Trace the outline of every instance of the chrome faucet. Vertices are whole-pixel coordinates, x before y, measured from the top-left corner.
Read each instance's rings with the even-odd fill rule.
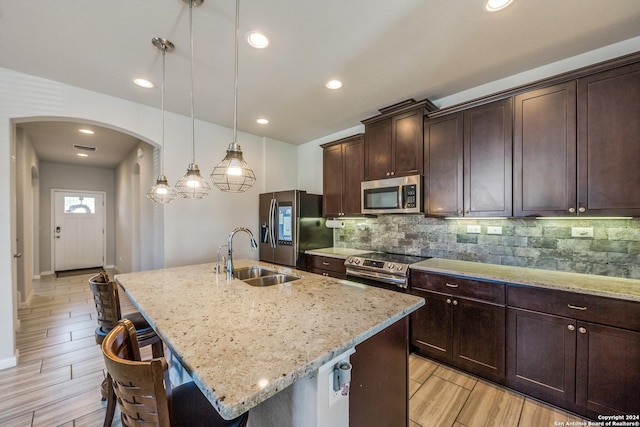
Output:
[[[228,238],[228,255],[226,265],[227,275],[227,279],[231,279],[233,276],[233,271],[232,248],[232,244],[233,238],[237,232],[243,231],[249,234],[251,247],[253,251],[257,250],[257,244],[253,236],[252,232],[248,229],[244,227],[238,227],[231,232]]]

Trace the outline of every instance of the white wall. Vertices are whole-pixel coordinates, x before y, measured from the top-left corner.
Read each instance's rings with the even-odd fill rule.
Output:
[[[158,145],[153,141],[161,141],[160,111],[154,108],[6,69],[0,68],[0,182],[0,369],[11,366],[15,361],[14,330],[14,296],[11,261],[11,189],[15,184],[10,177],[11,151],[14,123],[31,120],[62,119],[98,124],[128,133],[147,143]],[[258,194],[265,188],[283,185],[282,174],[295,177],[290,159],[295,158],[296,147],[261,137],[240,132],[237,141],[242,147],[245,159],[256,173],[258,181],[253,188],[242,194],[223,193],[215,188],[207,199],[196,201],[179,199],[161,208],[163,216],[164,249],[158,249],[166,267],[214,260],[217,247],[226,242],[229,232],[237,226],[247,226],[257,235]],[[166,156],[165,174],[172,185],[184,174],[191,159],[191,118],[167,113],[165,119],[165,134]],[[208,177],[213,167],[221,161],[232,138],[232,129],[196,120],[195,132],[196,159],[203,174]],[[257,258],[256,253],[251,251],[246,236],[237,236],[235,257]],[[286,155],[273,157],[269,169],[265,169],[262,160],[272,148]],[[144,183],[140,178],[140,187],[145,189],[154,182]]]

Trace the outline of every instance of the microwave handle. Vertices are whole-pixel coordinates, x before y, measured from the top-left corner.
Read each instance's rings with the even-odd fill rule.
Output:
[[[404,208],[404,202],[403,198],[404,190],[405,187],[401,185],[398,188],[398,206],[400,209]]]

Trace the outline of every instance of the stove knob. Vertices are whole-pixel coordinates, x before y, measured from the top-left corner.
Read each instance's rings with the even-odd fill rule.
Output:
[[[348,263],[352,264],[353,262],[353,258],[350,258],[346,261],[348,261]]]
[[[359,265],[360,263],[360,259],[356,259],[355,262],[356,265]]]
[[[391,264],[389,264],[388,268],[391,269],[393,269],[395,266],[393,263]]]
[[[403,267],[403,265],[402,267],[401,265],[397,267],[398,272],[399,271],[402,271]]]

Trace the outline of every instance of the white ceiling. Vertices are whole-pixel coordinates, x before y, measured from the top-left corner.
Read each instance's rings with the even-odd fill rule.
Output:
[[[251,30],[261,30],[269,36],[272,45],[261,51],[240,42],[238,120],[239,129],[297,145],[359,124],[361,120],[375,115],[378,109],[406,99],[438,99],[495,80],[640,35],[640,0],[516,0],[502,12],[490,13],[483,9],[484,0],[270,0],[241,0],[240,33],[243,38]],[[150,44],[154,36],[166,37],[176,45],[176,51],[167,54],[166,102],[167,110],[190,116],[188,5],[181,0],[30,0],[26,1],[0,0],[0,66],[156,107],[160,107],[160,89],[144,90],[131,84],[134,77],[146,77],[159,85],[161,81],[161,53]],[[193,11],[195,62],[195,109],[197,118],[231,127],[233,118],[234,0],[207,0]],[[331,92],[323,86],[332,77],[344,81],[343,89]],[[254,122],[260,115],[269,118],[270,124],[262,127]]]

